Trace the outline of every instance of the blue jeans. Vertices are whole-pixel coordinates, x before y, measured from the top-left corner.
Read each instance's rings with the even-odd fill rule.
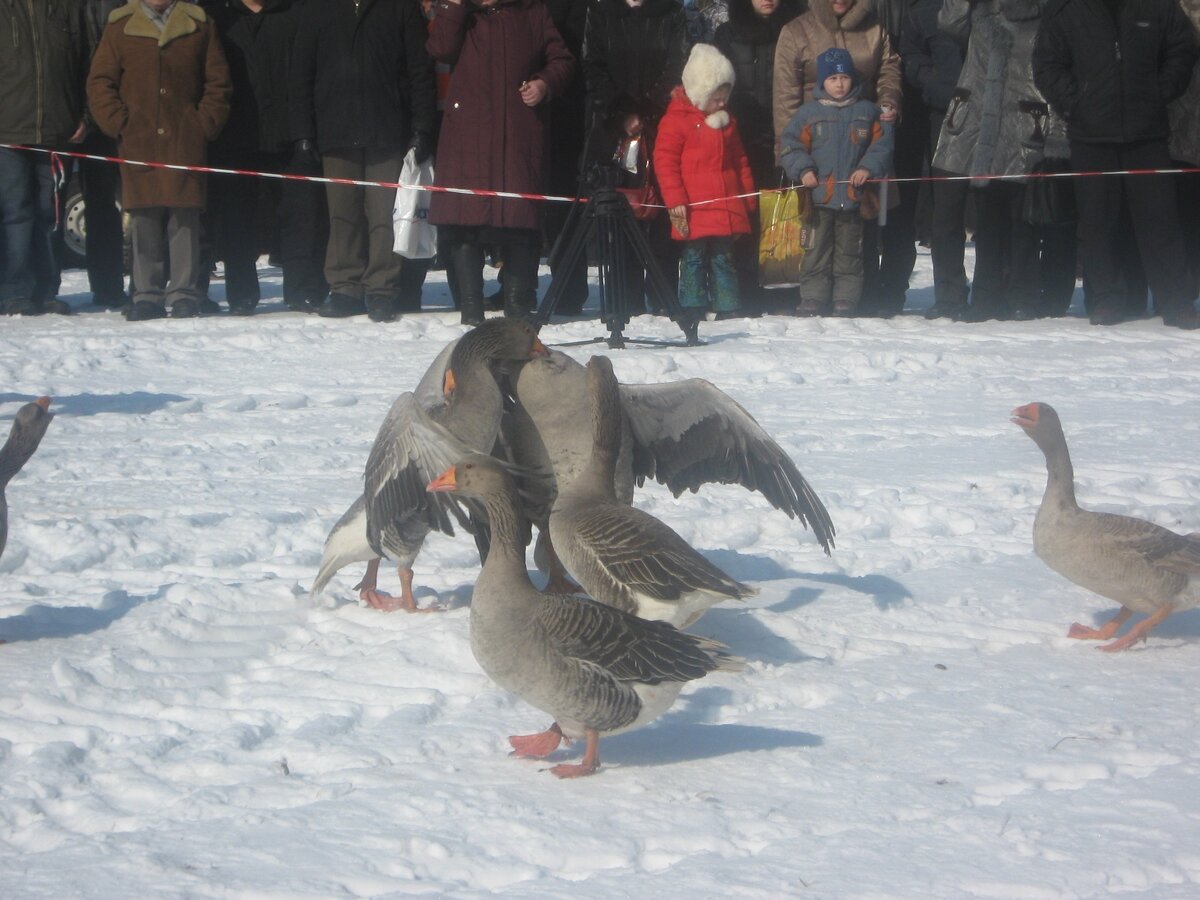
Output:
[[[61,281],[61,233],[56,222],[57,197],[49,154],[0,148],[0,263],[0,303],[8,310],[32,305],[37,308],[56,297]]]
[[[681,306],[688,308],[708,309],[710,305],[715,312],[736,311],[739,307],[738,279],[733,260],[733,238],[729,236],[715,236],[686,241],[681,252],[678,295]]]

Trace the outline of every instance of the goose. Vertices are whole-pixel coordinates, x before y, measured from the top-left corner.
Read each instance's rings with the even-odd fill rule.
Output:
[[[823,503],[787,454],[744,408],[710,382],[699,378],[669,383],[619,385],[622,413],[620,442],[613,487],[620,502],[631,504],[635,487],[652,478],[667,486],[675,497],[709,483],[737,484],[763,495],[776,509],[810,527],[828,556],[834,546],[835,528]],[[558,491],[575,480],[589,463],[593,441],[586,368],[565,353],[551,349],[546,356],[511,365],[509,376],[516,404],[502,426],[515,463],[546,475],[540,500],[529,509],[541,532],[535,558],[541,570],[550,572],[552,587],[568,591],[574,587],[560,578],[561,568],[547,535],[548,515]]]
[[[641,727],[669,710],[684,684],[714,671],[740,671],[744,662],[715,641],[682,632],[667,623],[642,620],[617,608],[569,595],[539,592],[530,581],[526,567],[519,495],[504,463],[486,455],[472,454],[450,467],[426,487],[431,492],[447,492],[483,503],[491,531],[491,547],[472,593],[469,624],[471,649],[482,670],[498,685],[556,718],[555,726],[542,734],[511,736],[509,740],[516,756],[543,757],[554,751],[562,740],[585,739],[586,751],[580,764],[558,764],[549,771],[560,779],[590,775],[599,768],[599,738]]]
[[[316,597],[338,570],[353,562],[368,561],[367,573],[356,587],[363,601],[377,610],[420,612],[412,592],[414,562],[431,528],[453,536],[455,520],[468,531],[476,531],[470,513],[448,498],[431,498],[423,489],[428,480],[469,451],[491,451],[499,431],[504,399],[491,368],[500,361],[532,358],[547,352],[532,326],[521,320],[498,318],[485,322],[442,350],[415,390],[397,397],[379,429],[364,471],[364,491],[337,521],[326,540],[321,564],[310,594]],[[401,595],[395,598],[377,589],[378,567],[383,556],[396,562],[401,582]]]
[[[49,411],[51,397],[43,396],[32,402],[25,404],[18,410],[7,441],[0,451],[0,556],[2,556],[6,545],[8,532],[8,509],[5,493],[8,483],[23,467],[37,449],[54,415]]]
[[[549,534],[559,559],[593,599],[647,619],[663,620],[682,628],[694,622],[712,605],[726,599],[744,599],[758,591],[731,578],[691,547],[682,537],[658,519],[619,500],[614,487],[617,461],[621,447],[621,397],[610,359],[594,355],[586,366],[592,418],[592,449],[588,463],[574,480],[559,489],[549,516]]]
[[[1072,623],[1067,636],[1079,639],[1110,640],[1135,611],[1149,615],[1122,637],[1098,648],[1107,652],[1122,651],[1145,639],[1152,629],[1175,611],[1200,606],[1200,533],[1182,535],[1145,520],[1127,516],[1081,509],[1076,501],[1073,468],[1059,416],[1049,404],[1034,402],[1012,410],[1012,421],[1027,433],[1045,454],[1048,475],[1046,489],[1032,529],[1035,554],[1052,569],[1076,584],[1122,605],[1116,616],[1098,629]]]

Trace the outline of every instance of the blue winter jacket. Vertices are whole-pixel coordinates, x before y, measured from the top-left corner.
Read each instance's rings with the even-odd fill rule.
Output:
[[[861,193],[846,182],[857,168],[866,168],[874,180],[885,177],[891,165],[894,142],[893,127],[880,121],[880,108],[874,103],[859,99],[859,86],[855,87],[845,99],[837,103],[830,101],[822,85],[814,88],[814,100],[801,106],[793,116],[781,138],[781,164],[792,180],[798,183],[806,171],[814,171],[820,180],[812,195],[813,204],[834,209],[850,210],[858,208]]]

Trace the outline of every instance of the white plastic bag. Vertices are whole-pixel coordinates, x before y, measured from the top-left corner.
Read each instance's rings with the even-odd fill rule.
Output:
[[[431,192],[402,187],[397,190],[393,214],[394,252],[408,259],[427,259],[435,256],[437,248],[436,228],[427,221],[431,197]],[[404,158],[400,179],[401,185],[432,185],[434,181],[433,157],[418,165],[415,160],[415,151],[411,148]]]

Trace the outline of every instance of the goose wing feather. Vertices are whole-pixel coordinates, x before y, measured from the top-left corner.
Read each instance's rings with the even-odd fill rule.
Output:
[[[653,684],[690,681],[716,670],[738,671],[744,662],[729,654],[726,647],[712,640],[683,632],[664,622],[643,620],[603,604],[566,595],[548,594],[538,609],[538,620],[554,648],[565,656],[587,665],[599,667],[620,681]]]
[[[1093,513],[1092,522],[1116,552],[1127,552],[1138,555],[1151,564],[1182,574],[1200,574],[1200,534],[1181,535],[1157,524],[1139,518],[1109,513]]]
[[[634,435],[634,473],[640,485],[649,476],[664,484],[678,497],[685,490],[697,491],[700,485],[712,482],[739,485],[762,494],[773,506],[810,527],[828,555],[834,545],[835,528],[823,503],[787,454],[740,404],[709,382],[700,378],[665,384],[621,385],[622,400]]]
[[[571,517],[573,551],[591,557],[588,569],[609,583],[610,592],[635,592],[661,600],[674,600],[691,591],[702,590],[736,599],[753,595],[756,590],[731,578],[701,555],[669,527],[640,510],[626,507],[596,506]]]
[[[459,500],[443,493],[431,494],[425,491],[426,484],[472,450],[430,415],[417,401],[414,393],[404,393],[397,398],[380,428],[367,461],[364,478],[368,541],[379,555],[399,555],[405,550],[397,545],[399,525],[415,518],[424,520],[429,528],[453,536],[453,519],[469,532],[474,528]]]

